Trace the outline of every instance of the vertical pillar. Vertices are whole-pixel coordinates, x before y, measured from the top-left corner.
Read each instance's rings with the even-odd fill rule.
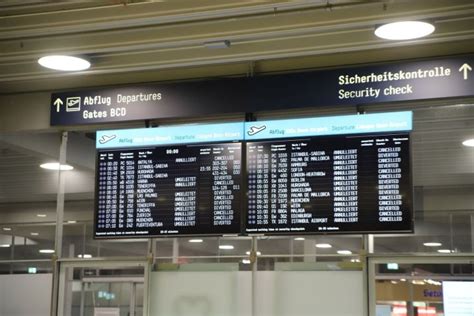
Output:
[[[55,245],[55,253],[53,257],[53,281],[51,305],[51,315],[54,316],[58,315],[58,306],[59,286],[60,268],[57,259],[62,257],[63,224],[64,218],[64,204],[65,182],[65,174],[60,169],[58,172],[58,187],[56,209],[56,222]],[[65,164],[66,160],[68,136],[68,132],[63,132],[62,135],[59,156],[59,164]]]

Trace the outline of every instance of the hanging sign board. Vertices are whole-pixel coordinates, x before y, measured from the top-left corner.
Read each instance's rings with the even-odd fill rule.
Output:
[[[412,62],[405,62],[287,74],[277,75],[268,75],[251,78],[239,78],[168,84],[151,84],[132,87],[109,88],[84,91],[53,93],[51,100],[51,125],[73,125],[180,117],[188,117],[220,113],[243,112],[337,105],[354,105],[391,102],[425,100],[429,99],[474,96],[474,55]]]

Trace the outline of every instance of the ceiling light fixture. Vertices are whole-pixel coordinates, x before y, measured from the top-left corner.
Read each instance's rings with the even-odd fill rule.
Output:
[[[249,264],[252,262],[248,259],[242,259],[242,263],[245,264]]]
[[[203,239],[191,239],[187,242],[194,243],[202,243],[203,241]]]
[[[30,232],[31,236],[39,236],[39,233],[35,232],[31,232],[31,234]]]
[[[53,254],[55,251],[52,249],[41,249],[40,248],[39,253],[46,254]]]
[[[474,147],[474,138],[470,138],[472,139],[468,139],[462,142],[463,145],[467,147]]]
[[[341,255],[351,255],[352,253],[352,251],[348,250],[338,250],[337,253]]]
[[[453,251],[449,249],[438,249],[437,251],[440,253],[452,253]]]
[[[67,223],[70,224],[74,224],[78,222],[75,220],[68,220]]]
[[[3,230],[6,231],[10,231],[13,230],[9,227],[4,227]]]
[[[434,32],[435,28],[432,24],[426,22],[416,21],[399,21],[385,24],[377,27],[375,31],[375,35],[380,38],[390,40],[406,40],[419,38],[424,37]]]
[[[92,258],[92,255],[90,254],[80,254],[76,257],[84,259],[88,259]]]
[[[43,67],[55,70],[64,71],[79,71],[88,69],[91,65],[89,61],[85,59],[77,57],[72,56],[60,55],[50,55],[39,58],[38,63]]]
[[[69,171],[74,169],[74,167],[66,164],[60,165],[60,164],[56,162],[51,162],[53,163],[45,163],[40,165],[41,168],[49,170],[54,170]]]
[[[0,244],[0,248],[8,248],[12,245],[9,244]]]
[[[259,251],[257,251],[256,254],[258,256],[260,256],[262,253]],[[250,255],[250,253],[252,252],[248,251],[247,250],[246,255]]]
[[[316,248],[327,249],[332,248],[332,245],[331,245],[327,243],[320,243],[315,245]]]
[[[232,245],[219,245],[219,249],[226,250],[230,250],[234,249],[234,246]]]
[[[426,242],[422,245],[429,247],[437,247],[442,246],[442,243],[436,242]]]
[[[35,216],[42,218],[44,218],[48,216],[45,214],[38,214]]]
[[[303,241],[306,239],[303,237],[297,237],[293,239],[296,241]]]

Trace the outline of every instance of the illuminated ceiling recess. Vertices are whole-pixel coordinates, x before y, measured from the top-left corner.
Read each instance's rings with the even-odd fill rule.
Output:
[[[72,56],[60,55],[49,55],[39,58],[38,63],[43,67],[55,70],[64,71],[79,71],[88,69],[91,65],[90,62],[85,59],[77,57]]]
[[[377,27],[375,31],[375,35],[380,38],[390,40],[404,40],[415,39],[427,36],[435,31],[435,27],[431,24],[426,22],[418,21],[399,21],[385,24]]]

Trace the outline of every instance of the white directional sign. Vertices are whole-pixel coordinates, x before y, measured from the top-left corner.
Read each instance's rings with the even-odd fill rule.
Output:
[[[56,106],[56,112],[59,112],[60,111],[60,107],[63,103],[63,101],[59,98],[57,98],[54,102],[54,106]]]
[[[464,80],[468,80],[468,71],[472,71],[472,69],[469,64],[465,63],[459,68],[460,73],[461,72],[463,72],[463,78]]]

